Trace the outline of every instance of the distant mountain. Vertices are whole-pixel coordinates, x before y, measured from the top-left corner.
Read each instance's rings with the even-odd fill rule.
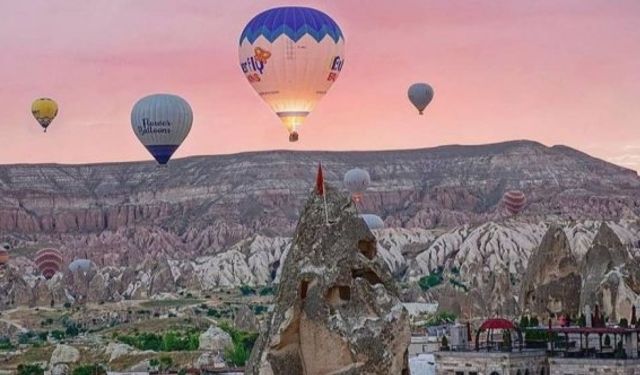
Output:
[[[385,220],[389,233],[382,231],[381,243],[407,242],[400,248],[391,246],[384,256],[398,281],[414,281],[440,267],[453,267],[460,272],[459,282],[468,287],[492,282],[491,290],[510,283],[509,278],[521,276],[531,250],[540,243],[549,222],[578,223],[601,221],[633,223],[640,213],[640,178],[635,171],[619,167],[565,146],[548,147],[528,140],[476,146],[447,146],[417,150],[356,152],[307,152],[277,151],[186,158],[172,161],[167,168],[148,162],[78,165],[0,165],[0,243],[9,243],[13,273],[34,273],[30,259],[39,248],[51,245],[61,249],[67,262],[79,257],[92,259],[107,275],[95,284],[98,289],[117,281],[117,294],[127,298],[174,290],[181,287],[201,288],[270,282],[279,266],[279,257],[285,252],[303,203],[314,183],[318,162],[323,162],[327,182],[340,187],[343,173],[357,166],[369,170],[373,182],[359,210],[379,214]],[[505,190],[516,188],[526,192],[528,204],[514,225],[499,202]],[[515,305],[516,301],[495,301],[485,298],[488,304],[477,311],[489,311],[496,306]],[[480,279],[485,272],[504,272],[499,282]],[[585,251],[591,239],[574,250]],[[578,234],[568,240],[580,241],[584,236]],[[639,239],[631,236],[626,243],[634,243]],[[25,283],[33,287],[35,279],[28,279]]]

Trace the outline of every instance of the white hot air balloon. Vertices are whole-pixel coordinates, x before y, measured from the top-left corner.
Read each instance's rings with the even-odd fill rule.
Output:
[[[240,37],[239,46],[239,56],[240,66],[246,78],[261,97],[269,105],[279,118],[289,133],[289,140],[295,142],[298,138],[297,129],[337,79],[344,64],[344,37],[337,23],[326,14],[313,8],[289,6],[270,9],[255,16],[245,27]]]
[[[384,228],[384,222],[379,216],[372,214],[362,214],[358,216],[363,219],[367,225],[370,230],[373,230],[380,229]]]
[[[408,91],[408,95],[409,99],[414,106],[418,109],[420,115],[422,115],[424,110],[429,104],[432,100],[434,95],[434,91],[432,87],[428,84],[424,83],[415,83],[409,87]]]
[[[179,96],[168,94],[154,94],[141,99],[134,105],[131,115],[131,122],[133,130],[140,141],[161,165],[166,164],[177,149],[187,136],[191,128],[193,120],[192,110],[188,103]]]
[[[359,202],[361,199],[363,193],[368,187],[370,183],[370,178],[369,173],[365,170],[359,168],[355,168],[348,171],[345,175],[343,181],[345,187],[352,195],[353,201]]]

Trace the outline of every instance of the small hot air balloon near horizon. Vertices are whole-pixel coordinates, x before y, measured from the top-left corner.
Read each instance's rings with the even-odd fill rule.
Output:
[[[51,248],[45,248],[37,252],[34,261],[38,269],[41,273],[46,279],[50,279],[58,272],[62,269],[63,263],[63,259],[62,255],[58,250]]]
[[[140,99],[134,106],[131,113],[131,122],[134,133],[160,165],[165,165],[190,132],[193,120],[193,113],[189,104],[181,97],[170,94],[153,94]]]
[[[432,100],[434,95],[434,90],[429,84],[425,83],[415,83],[409,87],[408,91],[408,95],[409,99],[414,106],[418,109],[420,115],[423,115],[423,112]]]
[[[31,111],[34,117],[44,130],[45,133],[48,127],[51,123],[58,113],[58,106],[56,102],[52,99],[48,98],[39,98],[33,102],[31,107]]]
[[[370,177],[369,173],[365,170],[359,168],[355,168],[346,172],[344,176],[343,182],[345,187],[352,195],[352,199],[356,202],[360,201],[364,192],[368,187],[370,183]]]
[[[384,228],[384,221],[378,215],[370,214],[362,214],[358,216],[363,219],[367,225],[370,230],[375,230]]]
[[[93,262],[87,259],[76,259],[70,263],[68,267],[71,272],[74,273],[80,271],[84,273],[86,273],[92,269],[93,265],[94,267]]]
[[[516,215],[521,212],[524,207],[526,203],[526,198],[525,194],[521,191],[517,190],[510,190],[505,192],[503,196],[503,202],[508,212],[512,215]]]
[[[344,37],[341,30],[335,21],[326,14],[313,8],[288,6],[269,9],[259,14],[248,22],[241,34],[239,44],[239,56],[240,66],[250,84],[277,115],[289,133],[289,141],[294,142],[298,140],[297,130],[338,77],[344,62]]]

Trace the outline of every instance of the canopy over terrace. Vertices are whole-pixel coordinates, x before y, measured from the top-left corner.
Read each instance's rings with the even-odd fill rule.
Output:
[[[630,358],[637,358],[640,350],[639,342],[640,332],[640,327],[629,328],[621,327],[550,327],[544,329],[548,332],[548,337],[553,337],[554,335],[564,335],[564,351],[565,355],[571,352],[586,355],[590,355],[603,356],[607,354],[614,355],[617,353]],[[613,344],[609,353],[605,352],[603,346],[603,337],[606,335],[613,335]],[[569,335],[579,335],[579,346],[570,351],[569,339]],[[589,348],[589,335],[598,335],[599,339],[599,344],[597,348]],[[555,351],[554,342],[555,340],[551,340],[551,351]]]
[[[522,345],[523,343],[521,330],[512,322],[506,319],[498,318],[494,318],[485,321],[476,332],[476,351],[480,350],[480,334],[485,331],[487,332],[486,348],[489,350],[496,344],[493,338],[494,331],[500,331],[504,332],[507,331],[510,338],[513,331],[517,334],[519,350],[522,350]],[[503,342],[503,349],[511,350],[511,342],[507,343]]]

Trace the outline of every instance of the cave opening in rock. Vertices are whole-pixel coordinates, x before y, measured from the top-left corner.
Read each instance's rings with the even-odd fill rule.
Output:
[[[335,306],[342,305],[348,302],[351,298],[350,286],[338,285],[330,287],[327,293],[326,300],[331,306]]]
[[[352,277],[355,278],[361,277],[368,281],[370,284],[374,285],[378,284],[382,284],[382,281],[376,273],[372,270],[368,268],[364,268],[362,269],[353,269],[352,272]]]
[[[371,259],[371,260],[375,258],[377,254],[376,245],[375,241],[371,240],[359,240],[358,243],[358,248],[361,254],[363,254],[366,258]]]
[[[302,280],[300,287],[300,297],[303,301],[307,296],[309,284],[309,281],[307,280]]]

